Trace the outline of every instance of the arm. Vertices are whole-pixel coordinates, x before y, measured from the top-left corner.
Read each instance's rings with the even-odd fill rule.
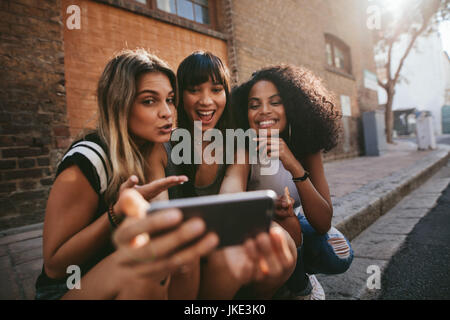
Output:
[[[77,166],[72,166],[65,169],[56,179],[48,199],[44,226],[43,243],[44,266],[47,276],[57,279],[66,276],[66,268],[70,265],[81,265],[93,258],[110,240],[111,232],[110,223],[106,212],[94,221],[98,206],[99,198],[85,176]],[[134,186],[138,182],[136,177],[132,176],[122,184],[120,190],[134,187],[142,194],[145,199],[149,199],[158,194],[163,190],[180,183],[182,179],[175,177],[168,178],[141,186]],[[118,214],[116,203],[113,211]]]
[[[181,212],[171,209],[147,215],[148,202],[140,193],[133,189],[125,189],[120,195],[116,204],[118,212],[124,212],[127,217],[114,233],[113,240],[117,250],[92,268],[81,280],[81,290],[69,290],[63,299],[161,299],[167,298],[167,285],[162,285],[161,280],[174,270],[210,252],[218,243],[217,236],[210,233],[205,235],[205,223],[200,219],[183,222]],[[149,193],[155,192],[159,193],[161,185],[170,184],[170,180],[164,179],[155,183],[147,188]]]
[[[247,188],[247,181],[249,173],[250,168],[248,162],[248,154],[246,153],[245,158],[246,160],[244,164],[238,164],[237,161],[238,157],[236,153],[235,158],[234,164],[230,165],[227,169],[223,180],[221,186],[219,193],[221,194],[228,193],[244,192]],[[246,151],[237,151],[240,152],[244,152]]]
[[[275,213],[276,215],[274,220],[282,227],[286,230],[295,242],[296,247],[300,246],[302,242],[300,222],[295,214],[293,209],[294,199],[290,197],[288,190],[286,186],[284,196],[279,198],[276,205],[276,209]]]
[[[265,148],[271,153],[271,157],[278,157],[282,162],[284,167],[291,173],[293,177],[300,177],[304,175],[306,169],[310,174],[310,178],[305,181],[295,183],[299,194],[305,215],[311,225],[318,233],[323,234],[330,230],[333,211],[329,189],[325,176],[322,159],[322,156],[320,152],[306,156],[301,162],[294,156],[284,141],[280,138],[275,139],[259,138],[261,142],[259,148]],[[303,168],[302,162],[306,166]]]
[[[156,144],[150,154],[148,160],[148,168],[149,168],[147,176],[149,181],[154,181],[165,177],[165,168],[167,165],[167,161],[168,161],[166,152],[163,144]],[[168,190],[165,190],[154,198],[153,197],[152,201],[168,200],[169,198]]]
[[[316,231],[322,234],[326,233],[330,229],[333,213],[333,209],[328,184],[325,177],[321,153],[319,151],[318,153],[306,156],[303,161],[305,168],[297,161],[297,165],[292,169],[291,174],[295,177],[299,177],[304,175],[306,169],[310,174],[310,178],[305,181],[295,183],[300,196],[303,209],[306,217]]]
[[[63,171],[57,178],[51,190],[47,204],[43,236],[43,250],[45,271],[49,277],[57,279],[66,276],[66,268],[70,265],[81,265],[93,257],[100,249],[106,245],[110,238],[111,232],[110,224],[106,213],[93,221],[99,201],[99,197],[81,171],[77,166],[71,166]]]

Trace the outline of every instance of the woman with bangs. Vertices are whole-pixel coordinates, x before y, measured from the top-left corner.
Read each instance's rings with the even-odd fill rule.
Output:
[[[99,117],[97,128],[72,144],[58,166],[55,180],[48,199],[43,232],[43,252],[44,262],[41,274],[36,283],[36,299],[157,299],[180,298],[169,294],[169,286],[174,290],[187,291],[170,280],[170,274],[181,266],[209,252],[218,244],[217,235],[205,233],[205,222],[199,218],[183,222],[180,210],[166,210],[147,216],[148,201],[166,189],[186,181],[186,176],[173,176],[153,181],[147,179],[149,168],[146,160],[154,146],[169,140],[175,112],[176,78],[174,73],[165,62],[143,50],[125,50],[110,60],[99,79],[97,92]],[[81,278],[77,283],[71,282],[70,275],[76,279],[77,269]]]
[[[178,67],[177,78],[180,95],[177,108],[178,130],[182,129],[188,132],[192,148],[188,163],[176,165],[172,158],[172,150],[176,144],[166,143],[150,155],[151,179],[157,179],[176,174],[185,174],[189,180],[181,186],[176,186],[159,195],[158,199],[176,198],[240,192],[246,191],[249,171],[248,161],[242,164],[237,163],[238,158],[247,158],[246,150],[235,150],[233,164],[227,164],[227,142],[225,130],[235,128],[230,101],[230,76],[227,68],[218,57],[209,52],[197,51],[185,58]],[[203,260],[180,270],[179,278],[199,278],[198,298],[203,299],[232,299],[239,292],[245,292],[245,297],[258,298],[271,298],[275,292],[290,275],[295,265],[296,255],[296,246],[290,235],[281,227],[275,224],[271,228],[269,233],[263,233],[239,246],[228,247],[214,252]],[[206,151],[212,142],[205,138],[214,129],[219,130],[223,139],[223,144],[208,154]],[[202,161],[198,164],[193,160],[200,155]],[[195,140],[197,130],[203,138]],[[172,135],[178,134],[176,129]]]

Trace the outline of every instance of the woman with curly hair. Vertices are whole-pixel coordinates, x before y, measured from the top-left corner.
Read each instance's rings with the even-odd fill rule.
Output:
[[[259,163],[251,165],[247,190],[272,189],[280,195],[285,194],[288,202],[289,194],[293,196],[295,211],[300,224],[303,238],[302,246],[298,250],[298,257],[296,269],[284,287],[285,291],[297,297],[308,297],[312,299],[324,299],[323,290],[315,277],[306,275],[315,273],[333,274],[344,273],[349,267],[353,258],[353,252],[347,239],[335,228],[331,226],[333,210],[328,184],[325,176],[321,152],[327,152],[337,145],[339,133],[339,120],[341,116],[334,104],[332,96],[326,89],[318,78],[307,69],[290,65],[280,65],[262,69],[254,73],[251,79],[233,90],[233,106],[241,128],[255,130],[258,136],[258,150],[263,149],[271,159],[279,159],[279,171],[273,175],[262,175]],[[262,130],[266,130],[267,136],[261,136]],[[276,217],[281,220],[288,217]]]

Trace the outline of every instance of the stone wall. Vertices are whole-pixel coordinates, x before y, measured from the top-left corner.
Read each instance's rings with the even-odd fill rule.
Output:
[[[4,229],[19,225],[30,224],[43,221],[46,201],[53,178],[56,161],[69,143],[69,131],[66,114],[63,36],[60,1],[54,0],[45,1],[33,0],[1,0],[0,8],[0,152],[0,228]]]
[[[375,73],[375,65],[373,57],[372,42],[369,31],[366,27],[366,5],[363,1],[355,0],[300,0],[296,1],[276,0],[233,0],[232,4],[234,41],[236,52],[237,80],[242,82],[249,78],[252,72],[262,67],[273,64],[288,63],[307,67],[324,80],[326,87],[334,92],[339,108],[341,94],[350,97],[351,105],[351,116],[342,120],[342,136],[340,144],[333,150],[325,155],[326,160],[330,160],[358,156],[363,151],[361,123],[360,117],[362,112],[375,109],[378,105],[377,92],[364,88],[364,69]],[[352,74],[344,75],[329,68],[326,61],[325,33],[334,35],[343,41],[350,47],[352,60]]]

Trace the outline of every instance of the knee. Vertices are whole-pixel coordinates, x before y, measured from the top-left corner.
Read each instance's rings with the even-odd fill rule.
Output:
[[[338,274],[346,272],[350,266],[352,262],[353,258],[353,251],[350,244],[344,236],[338,231],[334,228],[331,228],[329,232],[329,237],[327,241],[329,246],[332,250],[334,254],[333,257],[334,262],[330,264],[330,270],[329,270],[331,274]]]

